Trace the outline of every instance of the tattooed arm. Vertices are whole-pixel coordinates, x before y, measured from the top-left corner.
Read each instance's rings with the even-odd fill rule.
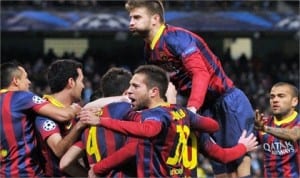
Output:
[[[298,126],[296,126],[292,128],[277,128],[266,126],[264,126],[264,132],[271,134],[277,137],[282,139],[294,141],[294,142],[300,139],[300,127]]]
[[[300,126],[298,126],[298,125],[291,128],[277,128],[266,126],[264,121],[263,119],[264,115],[261,113],[259,113],[259,110],[256,110],[255,113],[255,127],[256,129],[273,135],[279,138],[286,140],[290,140],[296,142],[294,141],[300,140]]]

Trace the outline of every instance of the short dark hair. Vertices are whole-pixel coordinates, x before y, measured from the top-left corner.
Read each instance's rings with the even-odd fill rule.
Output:
[[[129,87],[129,83],[132,77],[132,73],[126,69],[122,68],[114,67],[112,67],[102,76],[101,81],[101,86],[100,86],[102,93],[104,97],[115,96],[122,95]]]
[[[164,8],[163,3],[159,0],[128,0],[125,5],[126,10],[129,11],[130,11],[135,8],[142,7],[146,7],[152,15],[154,14],[158,14],[160,17],[161,23],[163,23],[165,22],[164,15]]]
[[[77,71],[78,68],[82,69],[82,64],[74,60],[70,59],[60,59],[62,60],[57,60],[55,61],[49,66],[48,71],[48,83],[52,93],[54,93],[62,91],[65,87],[67,85],[68,81],[69,78],[73,78],[75,80],[77,79],[79,75]]]
[[[272,88],[274,87],[283,86],[287,86],[291,89],[292,93],[291,93],[293,97],[295,97],[299,98],[299,92],[298,88],[294,85],[290,83],[286,82],[279,82],[275,83],[272,87]]]
[[[19,76],[21,75],[21,71],[20,71],[19,67],[21,67],[18,63],[14,63],[8,62],[9,63],[5,63],[1,64],[1,74],[0,72],[1,78],[1,88],[5,88],[9,87],[10,84],[15,76]]]
[[[147,87],[150,88],[154,87],[158,87],[158,88],[160,92],[160,97],[164,99],[165,99],[165,95],[168,87],[169,82],[169,78],[167,72],[163,69],[155,65],[140,65],[134,72],[134,74],[144,74],[146,77],[145,82]]]

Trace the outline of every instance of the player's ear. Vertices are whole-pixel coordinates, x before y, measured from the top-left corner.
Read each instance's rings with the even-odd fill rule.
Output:
[[[298,97],[293,97],[292,100],[292,106],[295,107],[298,105]]]
[[[158,24],[160,21],[160,16],[158,14],[154,14],[152,17],[153,21],[153,23]]]
[[[158,87],[154,87],[150,89],[150,94],[149,92],[150,96],[150,97],[159,96],[160,95],[159,88]]]
[[[71,88],[75,86],[75,80],[73,78],[69,78],[68,81],[67,86]]]
[[[11,85],[15,86],[19,86],[20,81],[19,77],[15,76],[14,76],[12,80]]]

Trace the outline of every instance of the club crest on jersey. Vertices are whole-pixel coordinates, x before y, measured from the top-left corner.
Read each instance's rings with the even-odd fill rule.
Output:
[[[33,103],[40,104],[44,103],[46,101],[44,99],[36,95],[32,97],[32,99]]]
[[[43,125],[43,129],[46,131],[50,131],[55,129],[56,127],[56,125],[54,121],[50,120],[46,120]]]

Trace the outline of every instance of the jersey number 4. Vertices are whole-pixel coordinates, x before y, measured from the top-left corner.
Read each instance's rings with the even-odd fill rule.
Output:
[[[96,128],[96,126],[91,126],[89,132],[89,134],[87,140],[86,148],[87,154],[91,156],[94,155],[95,155],[96,162],[100,161],[101,160],[101,156],[99,152],[97,141]]]

